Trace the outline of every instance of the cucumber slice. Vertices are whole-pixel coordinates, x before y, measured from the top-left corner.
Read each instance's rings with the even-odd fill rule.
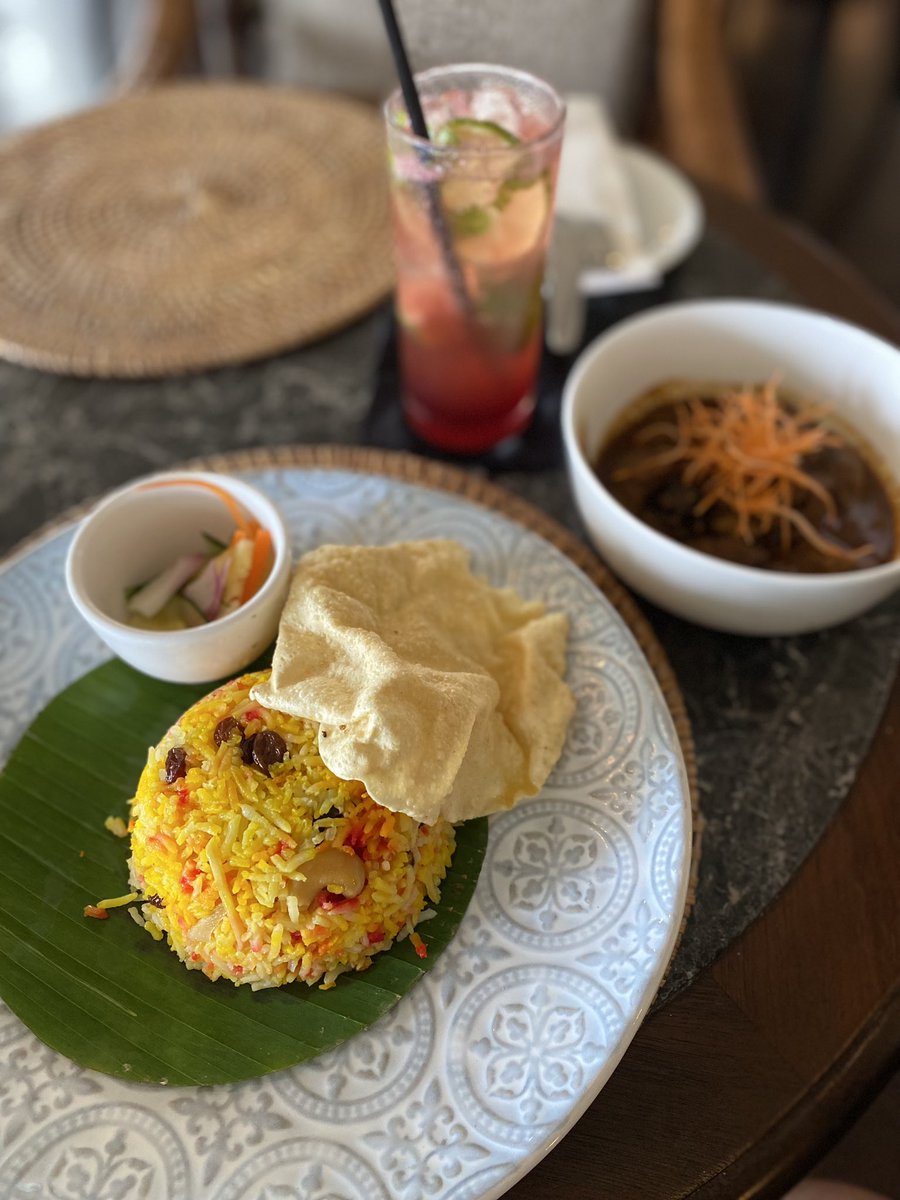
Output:
[[[204,617],[187,601],[181,595],[174,595],[152,616],[144,616],[138,613],[129,613],[128,624],[136,628],[154,631],[174,631],[206,624]]]

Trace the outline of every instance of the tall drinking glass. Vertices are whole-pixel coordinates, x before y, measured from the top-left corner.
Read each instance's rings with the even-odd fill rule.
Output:
[[[395,93],[385,104],[389,148],[393,229],[397,273],[396,308],[405,418],[414,432],[433,445],[451,451],[476,453],[526,429],[534,409],[534,387],[542,349],[541,281],[550,229],[564,118],[564,104],[551,86],[522,71],[480,63],[434,68],[415,77],[431,140],[414,135],[401,93]]]

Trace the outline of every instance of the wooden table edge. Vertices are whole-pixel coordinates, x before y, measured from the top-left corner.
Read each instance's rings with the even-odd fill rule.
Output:
[[[900,828],[900,821],[890,821],[890,778],[900,726],[900,684],[897,680],[866,759],[844,803],[806,860],[770,906],[690,987],[714,979],[780,1054],[784,1037],[801,1036],[802,1006],[815,1000],[811,996],[792,1005],[793,1031],[776,1030],[775,1015],[781,1004],[773,982],[790,956],[805,955],[807,966],[823,986],[833,971],[855,972],[859,986],[855,1006],[843,995],[841,1011],[823,995],[821,1011],[830,1011],[835,1018],[826,1032],[819,1022],[820,1042],[798,1057],[798,1086],[793,1096],[784,1095],[772,1108],[770,1126],[757,1129],[718,1172],[686,1193],[707,1200],[728,1197],[776,1197],[811,1166],[900,1064]],[[737,200],[716,189],[700,185],[710,220],[776,273],[806,302],[866,328],[895,343],[900,343],[900,312],[850,264],[806,228]],[[829,931],[819,947],[799,943],[788,920],[791,913],[821,897],[837,859],[867,859],[877,838],[887,882],[893,859],[895,883],[880,914],[856,887],[842,892],[836,880],[828,898],[847,897],[842,915],[846,928],[858,923],[875,941],[850,936],[839,948]],[[761,984],[757,967],[764,953],[770,968]],[[823,911],[819,927],[824,932],[829,916]],[[817,1062],[813,1050],[826,1057]]]
[[[570,1200],[606,1195],[619,1200],[660,1200],[694,1196],[698,1200],[775,1200],[810,1167],[900,1061],[900,873],[884,869],[900,861],[900,821],[894,819],[884,779],[900,724],[900,679],[851,792],[806,860],[766,911],[712,963],[645,1021],[612,1077],[569,1136],[508,1194],[526,1200],[554,1200],[564,1184]],[[887,882],[894,918],[875,922],[877,901],[864,886],[822,888],[837,862],[862,858]],[[797,915],[812,912],[820,917],[815,937]],[[570,1138],[580,1146],[573,1155]]]
[[[856,1010],[831,1031],[835,1058],[820,1072],[811,1064],[790,1106],[772,1115],[772,1126],[738,1153],[732,1162],[689,1193],[705,1200],[721,1197],[776,1197],[811,1167],[900,1065],[900,945],[894,936],[890,959],[882,959],[884,993],[867,1015]],[[783,279],[803,301],[861,326],[896,344],[900,344],[900,311],[856,269],[805,226],[735,199],[719,189],[701,184],[700,189],[710,220]],[[776,966],[779,955],[802,949],[778,934],[786,910],[798,900],[813,900],[828,873],[837,842],[851,834],[858,849],[874,832],[868,808],[877,790],[884,806],[891,804],[883,773],[890,770],[893,745],[900,729],[900,683],[898,679],[859,775],[839,812],[799,870],[765,913],[707,969],[709,976],[734,993],[743,1012],[763,1022],[762,1034],[770,1033],[775,996],[769,991],[766,1011],[755,1005],[742,986],[759,947],[764,945]],[[893,888],[893,908],[884,913],[884,933],[900,925],[900,885]],[[851,938],[845,970],[863,950],[863,944]],[[900,877],[900,838],[894,821],[894,862]],[[826,963],[838,967],[830,958],[820,960],[820,979],[826,974]],[[860,960],[860,970],[873,966]]]
[[[752,1022],[762,1039],[797,1072],[798,1087],[773,1107],[770,1127],[737,1151],[734,1161],[691,1193],[706,1200],[728,1196],[777,1197],[817,1160],[900,1064],[900,821],[893,810],[890,781],[900,723],[900,680],[898,676],[872,745],[845,801],[801,867],[772,904],[706,971]],[[867,884],[876,878],[881,890],[858,886],[861,878],[837,878],[836,867],[848,862],[866,871]],[[784,963],[797,963],[804,976],[785,978]],[[813,935],[809,933],[811,915],[818,915]],[[778,978],[785,980],[781,994],[777,989]]]
[[[799,296],[800,302],[865,328],[891,342],[900,345],[900,310],[852,264],[806,227],[784,216],[746,203],[713,186],[695,180],[710,222],[778,276]]]
[[[900,983],[831,1066],[767,1133],[765,1147],[758,1143],[749,1147],[740,1157],[689,1194],[707,1200],[726,1200],[738,1195],[747,1200],[779,1200],[794,1183],[813,1168],[845,1130],[863,1111],[900,1066]]]

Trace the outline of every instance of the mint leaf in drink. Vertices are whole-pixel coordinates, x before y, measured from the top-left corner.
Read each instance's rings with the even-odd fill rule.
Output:
[[[552,182],[551,175],[548,169],[545,168],[539,172],[508,178],[501,184],[494,202],[495,206],[501,210],[512,200],[516,193],[530,189],[540,182],[543,186],[548,208],[550,204],[552,193]]]
[[[530,280],[524,279],[507,280],[486,288],[478,303],[477,312],[480,323],[491,331],[491,335],[498,345],[509,351],[517,351],[529,342],[542,321],[543,311],[541,292],[541,277],[539,272]]]
[[[451,231],[454,238],[462,238],[479,236],[487,232],[497,214],[488,208],[473,206],[449,214],[449,222]]]

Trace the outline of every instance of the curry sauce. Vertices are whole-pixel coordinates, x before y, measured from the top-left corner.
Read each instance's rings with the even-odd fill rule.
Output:
[[[747,389],[707,384],[670,383],[654,389],[631,404],[597,458],[594,471],[618,503],[654,529],[694,549],[738,564],[788,572],[813,573],[844,571],[882,564],[895,557],[897,515],[893,486],[878,467],[876,455],[860,438],[829,422],[827,417],[764,384],[769,396],[753,395],[760,414],[746,404]],[[740,412],[725,412],[725,406],[743,404]],[[764,416],[769,428],[758,428]]]

